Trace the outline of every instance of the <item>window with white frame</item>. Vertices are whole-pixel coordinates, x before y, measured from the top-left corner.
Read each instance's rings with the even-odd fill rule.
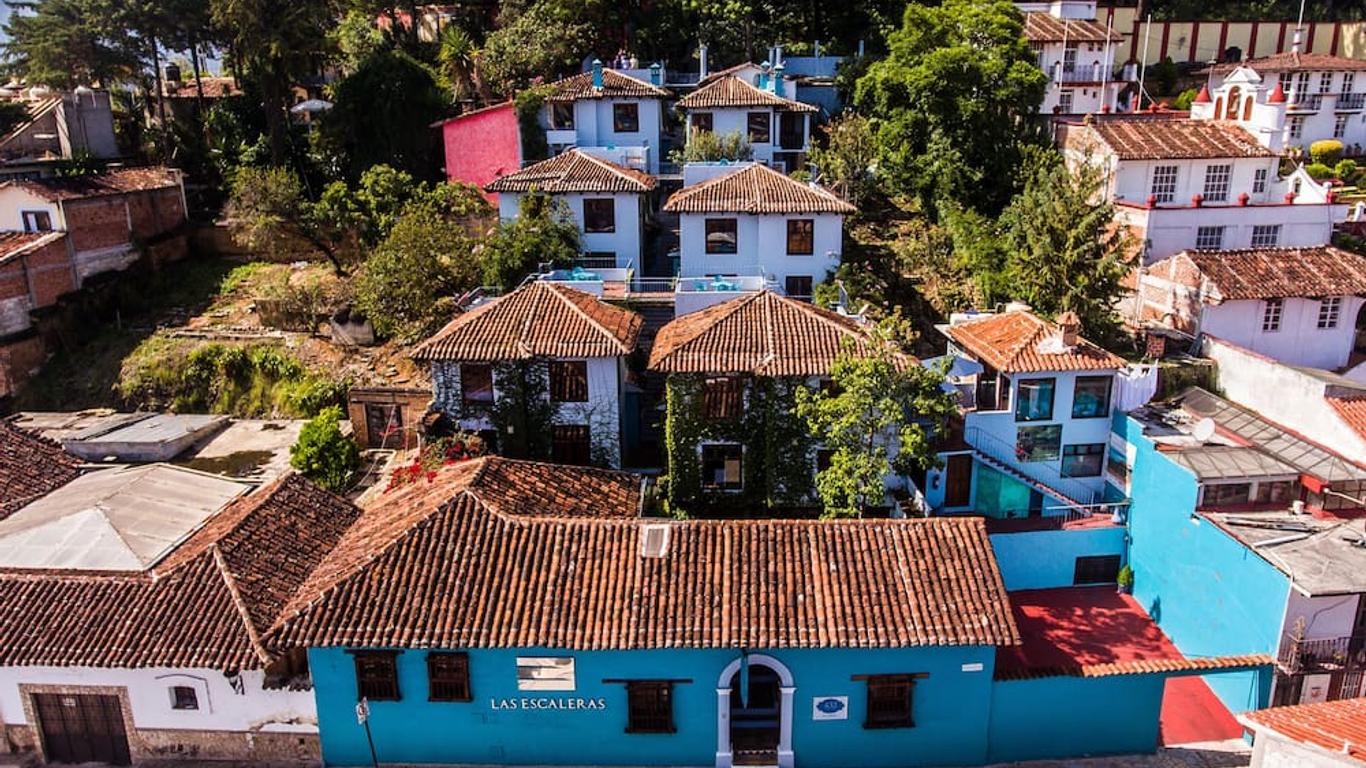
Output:
[[[1226,201],[1228,197],[1232,164],[1213,164],[1206,167],[1203,196],[1206,201]]]
[[[1292,83],[1293,73],[1288,71],[1280,72],[1279,79],[1279,83],[1283,91],[1288,95],[1292,88]]]
[[[1284,304],[1284,300],[1280,298],[1268,298],[1263,303],[1262,332],[1275,332],[1280,330],[1283,313]]]
[[[1319,94],[1326,94],[1331,92],[1332,74],[1331,72],[1324,72],[1320,74],[1319,87]]]
[[[1296,75],[1292,101],[1292,103],[1298,103],[1305,100],[1308,95],[1309,89],[1310,73],[1306,72],[1301,72]]]
[[[1265,168],[1255,170],[1252,190],[1254,194],[1264,194],[1267,190],[1269,174],[1269,170]]]
[[[1197,230],[1196,244],[1195,247],[1202,250],[1216,250],[1223,248],[1223,239],[1225,227],[1221,226],[1200,226]]]
[[[1333,132],[1333,137],[1339,139],[1344,138],[1349,117],[1350,116],[1343,114],[1345,115],[1336,115]]]
[[[1342,302],[1342,296],[1321,298],[1317,322],[1317,329],[1332,329],[1337,327],[1340,319]]]
[[[1299,139],[1303,137],[1303,130],[1305,121],[1304,116],[1292,116],[1289,122],[1291,139]]]
[[[1058,108],[1060,113],[1067,114],[1072,114],[1074,107],[1074,92],[1070,89],[1064,88],[1059,93],[1059,103]]]
[[[1078,57],[1078,47],[1076,44],[1065,46],[1063,58],[1063,71],[1066,73],[1071,73],[1075,71]]]
[[[1355,73],[1351,72],[1345,72],[1343,74],[1340,86],[1340,93],[1346,94],[1351,93],[1354,87],[1354,83]]]
[[[1178,165],[1161,165],[1154,168],[1151,189],[1151,194],[1159,203],[1172,202],[1175,198],[1177,179]]]
[[[1250,246],[1255,248],[1262,247],[1276,247],[1279,243],[1280,232],[1281,228],[1279,224],[1272,224],[1270,225],[1255,225],[1253,228]]]

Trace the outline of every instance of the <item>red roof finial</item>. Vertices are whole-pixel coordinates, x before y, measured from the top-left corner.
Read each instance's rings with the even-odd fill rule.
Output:
[[[1207,85],[1204,85],[1192,103],[1201,104],[1206,104],[1211,102],[1211,97]]]
[[[1276,104],[1285,103],[1287,99],[1285,92],[1280,81],[1278,80],[1274,89],[1268,98],[1268,103]]]

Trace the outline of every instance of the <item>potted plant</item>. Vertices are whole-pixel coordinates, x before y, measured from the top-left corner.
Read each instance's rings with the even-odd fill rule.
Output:
[[[1127,594],[1131,592],[1134,581],[1134,576],[1132,568],[1126,564],[1118,572],[1117,577],[1118,593]]]

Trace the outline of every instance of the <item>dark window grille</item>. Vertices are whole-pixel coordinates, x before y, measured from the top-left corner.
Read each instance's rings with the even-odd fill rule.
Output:
[[[432,652],[427,654],[429,701],[472,701],[469,673],[469,662],[467,653]]]
[[[787,254],[792,255],[812,255],[814,251],[814,219],[793,219],[787,221]]]
[[[354,656],[359,697],[375,701],[396,701],[400,699],[396,662],[396,653],[381,651],[356,652]]]
[[[743,404],[743,388],[739,379],[732,377],[709,378],[705,381],[703,390],[704,414],[711,419],[729,419],[738,417],[741,413]]]
[[[1121,566],[1121,559],[1119,555],[1107,555],[1103,556],[1082,556],[1076,558],[1074,570],[1074,585],[1081,585],[1115,583]]]
[[[588,398],[587,361],[551,361],[548,367],[549,388],[552,402],[586,402]]]
[[[585,466],[591,464],[591,445],[589,427],[585,425],[553,425],[552,430],[552,443],[551,458],[554,463],[581,466]]]
[[[872,675],[867,678],[867,710],[864,728],[904,728],[913,727],[912,708],[914,681],[911,675]]]
[[[676,729],[673,717],[673,683],[662,681],[632,681],[627,683],[628,711],[627,733],[674,733]]]

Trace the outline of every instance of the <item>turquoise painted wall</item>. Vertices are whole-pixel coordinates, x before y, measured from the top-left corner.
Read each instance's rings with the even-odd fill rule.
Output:
[[[1161,675],[1125,675],[1099,678],[1058,677],[997,682],[992,703],[989,762],[1068,758],[1079,756],[1152,752],[1156,749],[1164,679]]]
[[[1186,656],[1197,657],[1259,653],[1276,654],[1290,587],[1288,577],[1251,550],[1207,521],[1191,522],[1197,497],[1197,483],[1193,475],[1156,450],[1154,443],[1143,436],[1140,424],[1120,414],[1115,420],[1114,431],[1136,447],[1131,489],[1130,528],[1130,560],[1135,572],[1134,596]],[[1264,670],[1206,676],[1206,682],[1234,714],[1267,705],[1271,676]]]
[[[715,761],[717,678],[739,652],[730,650],[688,650],[565,652],[543,649],[469,650],[473,701],[465,703],[428,702],[424,650],[407,650],[398,656],[402,701],[372,703],[371,723],[380,762],[605,765],[712,765]],[[793,743],[796,763],[804,768],[837,768],[980,764],[985,762],[995,649],[980,646],[949,648],[751,651],[776,657],[792,671],[795,687]],[[309,659],[317,703],[324,761],[329,765],[367,765],[370,760],[363,730],[355,720],[356,689],[352,657],[340,648],[310,649]],[[862,728],[866,694],[864,682],[850,680],[853,674],[928,672],[915,688],[914,713],[916,728],[869,730]],[[692,683],[675,685],[675,734],[626,734],[626,696],[624,686],[603,679],[691,678]],[[574,692],[524,692],[516,690],[516,656],[574,655],[577,687]],[[490,700],[523,697],[604,699],[604,710],[493,710]],[[847,721],[813,721],[813,696],[848,695],[850,710]],[[964,672],[962,664],[982,664],[981,672]]]
[[[1122,526],[1105,528],[994,534],[989,537],[1007,589],[1013,590],[1072,587],[1076,558],[1081,556],[1125,554],[1125,530]]]
[[[1015,479],[979,462],[974,461],[975,505],[974,509],[977,514],[992,518],[1023,517],[1028,515],[1031,493],[1031,488]]]

